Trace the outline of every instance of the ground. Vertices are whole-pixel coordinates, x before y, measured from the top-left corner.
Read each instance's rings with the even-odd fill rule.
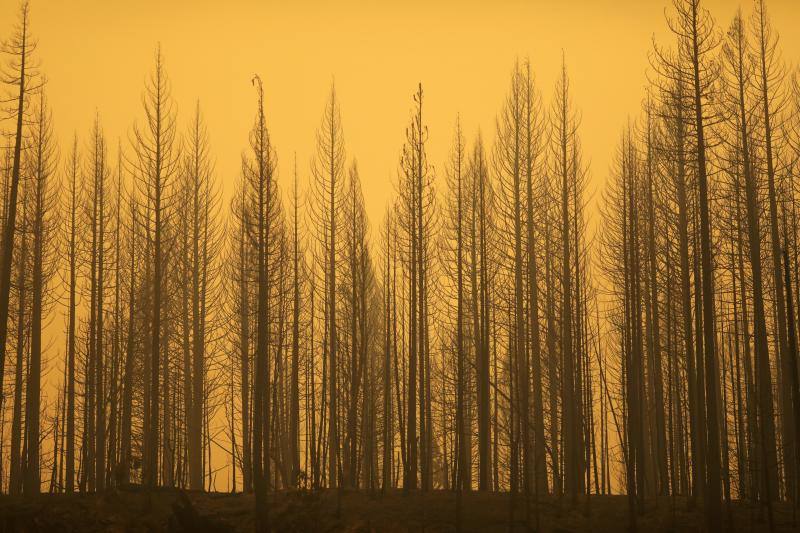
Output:
[[[98,494],[79,495],[45,494],[35,498],[0,496],[0,532],[143,532],[148,531],[191,532],[253,531],[253,496],[240,494],[188,492],[162,489],[151,493],[134,488]],[[444,491],[404,494],[400,491],[389,491],[385,494],[349,491],[324,491],[319,493],[296,492],[280,492],[270,496],[270,516],[273,532],[456,532],[455,493]],[[623,496],[596,496],[571,505],[567,499],[560,502],[551,498],[542,498],[539,502],[539,531],[565,532],[602,531],[627,531],[629,523],[627,498]],[[469,493],[463,497],[462,532],[509,532],[509,500],[508,493]],[[704,531],[704,522],[700,510],[688,511],[685,500],[667,498],[650,504],[638,519],[638,530],[647,533]],[[768,531],[767,523],[760,519],[758,508],[734,501],[726,512],[726,517],[732,516],[733,529],[722,523],[719,529],[751,532]],[[776,531],[795,531],[791,506],[787,504],[775,505]],[[525,531],[523,502],[518,498],[515,531]],[[535,531],[535,502],[531,501],[531,531]]]

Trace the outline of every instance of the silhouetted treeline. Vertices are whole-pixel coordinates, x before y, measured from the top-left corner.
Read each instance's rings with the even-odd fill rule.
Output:
[[[591,508],[591,494],[626,493],[632,528],[647,502],[676,495],[704,508],[710,529],[726,520],[732,499],[757,502],[771,525],[773,501],[798,501],[800,486],[800,391],[797,352],[800,271],[796,179],[800,157],[800,84],[785,64],[763,0],[722,29],[697,0],[675,0],[666,15],[671,37],[653,45],[640,117],[628,120],[602,197],[594,200],[565,58],[553,87],[539,87],[529,60],[515,61],[493,131],[465,133],[456,116],[449,158],[440,162],[430,159],[427,104],[421,83],[410,95],[408,124],[396,164],[395,193],[381,221],[368,221],[358,164],[346,147],[346,127],[334,86],[321,116],[310,163],[274,149],[261,79],[253,76],[253,126],[242,144],[241,174],[225,199],[213,161],[213,138],[197,102],[180,127],[161,48],[143,90],[141,111],[126,138],[110,144],[98,115],[92,128],[59,150],[26,2],[4,47],[3,81],[9,92],[2,159],[2,254],[0,258],[0,488],[9,493],[96,491],[130,484],[255,492],[258,528],[269,530],[269,492],[276,489],[451,490],[460,506],[463,491],[509,491],[509,521],[537,525],[541,498],[553,498],[558,506]],[[63,335],[55,345],[42,336],[45,326],[63,318]],[[278,155],[292,162],[292,176],[279,176]]]
[[[632,522],[647,498],[678,493],[704,505],[711,529],[729,516],[731,499],[758,501],[772,528],[772,501],[797,500],[800,399],[798,388],[796,307],[798,272],[796,175],[798,159],[797,105],[800,101],[796,77],[781,60],[778,41],[763,0],[756,0],[750,14],[738,13],[726,28],[720,28],[697,0],[676,1],[667,18],[673,41],[655,45],[651,55],[651,73],[641,115],[624,130],[603,203],[602,260],[610,303],[604,349],[622,364],[613,370],[619,383],[620,426]]]

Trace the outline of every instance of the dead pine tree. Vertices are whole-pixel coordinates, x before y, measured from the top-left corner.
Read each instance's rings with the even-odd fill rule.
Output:
[[[53,245],[58,221],[55,207],[58,201],[55,171],[57,164],[56,148],[51,117],[44,90],[40,89],[35,105],[31,130],[26,151],[26,172],[31,191],[28,198],[31,202],[32,217],[31,236],[33,241],[32,260],[32,283],[30,356],[27,374],[25,421],[27,454],[23,487],[23,494],[39,494],[41,486],[40,418],[41,410],[41,385],[43,358],[42,333],[43,327],[43,316],[52,302],[48,295],[48,284],[54,274],[56,249]]]
[[[23,128],[32,97],[41,87],[38,75],[38,66],[32,58],[38,44],[30,34],[30,7],[28,1],[21,2],[18,22],[10,37],[2,43],[2,50],[8,57],[0,78],[6,84],[13,88],[12,115],[15,126],[13,137],[13,160],[10,183],[8,188],[2,239],[2,260],[0,264],[0,383],[3,383],[6,355],[8,330],[9,302],[11,287],[11,274],[13,266],[14,243],[17,223],[18,200],[22,167],[22,153],[24,141]],[[0,408],[5,396],[4,390],[0,397]]]
[[[778,132],[782,127],[780,110],[785,107],[786,99],[784,88],[784,69],[777,49],[778,35],[772,29],[764,0],[755,0],[752,21],[754,67],[752,87],[760,113],[759,127],[753,133],[763,151],[758,154],[766,168],[759,168],[756,172],[765,173],[767,179],[768,225],[774,287],[774,314],[777,320],[775,335],[778,339],[777,351],[780,368],[779,374],[785,381],[779,389],[779,411],[782,421],[780,425],[783,454],[783,479],[787,495],[796,499],[798,474],[795,470],[796,457],[800,454],[800,443],[796,442],[791,390],[791,353],[788,345],[785,290],[781,264],[781,238],[779,224],[778,201],[781,194],[780,185],[776,176],[781,155]],[[768,472],[773,466],[765,463],[764,467]]]
[[[530,438],[530,369],[527,337],[526,294],[524,284],[526,265],[523,255],[525,234],[524,206],[525,150],[524,144],[525,96],[525,72],[517,62],[512,72],[511,87],[497,125],[497,142],[494,157],[495,172],[500,184],[498,195],[501,200],[504,240],[511,251],[504,267],[510,290],[509,326],[514,335],[509,350],[511,379],[516,380],[511,397],[514,425],[511,429],[512,441],[512,469],[510,511],[513,521],[515,509],[515,494],[518,490],[517,467],[520,441],[521,445],[522,482],[526,525],[529,518],[529,485],[531,469]]]
[[[461,127],[460,117],[457,117],[451,150],[445,173],[450,201],[446,207],[445,237],[443,241],[442,260],[448,280],[450,294],[448,299],[455,304],[455,322],[449,335],[454,340],[455,372],[455,420],[454,481],[453,488],[456,498],[456,529],[461,532],[463,517],[463,493],[471,489],[470,477],[471,462],[468,458],[471,454],[471,439],[466,436],[472,431],[467,425],[466,404],[469,392],[467,382],[467,355],[465,333],[466,312],[465,277],[464,269],[465,257],[465,199],[467,168],[465,141]]]
[[[479,132],[472,151],[468,165],[465,187],[470,196],[466,199],[467,231],[469,287],[472,321],[471,336],[473,345],[476,388],[478,455],[478,489],[484,491],[491,489],[491,413],[490,408],[491,392],[490,388],[489,327],[489,270],[488,245],[490,224],[489,215],[492,208],[489,172],[482,138]]]
[[[119,480],[119,453],[120,393],[121,359],[122,299],[121,275],[122,261],[122,219],[123,181],[124,164],[121,143],[119,143],[117,150],[116,182],[113,186],[113,227],[110,231],[112,251],[111,262],[113,293],[111,348],[111,366],[109,374],[108,442],[106,454],[105,483],[107,487],[114,487]]]
[[[357,164],[354,160],[349,170],[344,197],[342,228],[343,258],[347,266],[344,270],[339,289],[347,295],[342,304],[343,319],[349,338],[349,347],[343,346],[348,361],[347,392],[345,439],[343,450],[342,470],[346,477],[343,481],[350,488],[359,488],[358,474],[362,466],[368,471],[371,466],[372,457],[365,457],[360,461],[359,441],[364,439],[366,445],[371,441],[364,431],[367,427],[369,397],[368,382],[368,352],[371,347],[369,341],[369,306],[373,279],[369,254],[369,244],[367,240],[368,225]],[[364,452],[370,451],[365,447]]]
[[[652,414],[649,424],[649,437],[651,443],[650,477],[654,478],[650,485],[650,494],[654,496],[662,496],[667,494],[669,487],[667,469],[666,436],[664,401],[661,325],[662,314],[659,304],[659,279],[657,273],[660,266],[657,257],[659,244],[657,240],[658,224],[655,191],[656,170],[655,147],[655,129],[653,117],[652,101],[648,93],[645,103],[645,116],[642,130],[644,149],[644,173],[645,182],[643,186],[645,226],[644,238],[645,246],[645,296],[644,294],[647,347],[647,359],[646,363],[648,408]]]
[[[430,246],[433,229],[432,218],[434,214],[433,195],[433,173],[427,159],[426,145],[429,131],[423,120],[423,92],[421,83],[413,97],[414,103],[410,124],[406,130],[406,140],[400,160],[400,211],[398,220],[406,245],[404,261],[408,278],[405,282],[408,293],[408,331],[407,335],[408,367],[406,394],[406,436],[405,440],[406,456],[403,487],[405,491],[417,489],[419,482],[422,488],[427,490],[431,487],[432,439],[429,429],[431,420],[430,399],[429,309],[428,292],[428,271],[431,263]]]
[[[723,77],[724,105],[728,106],[726,116],[730,117],[733,132],[735,159],[729,163],[735,165],[734,171],[743,183],[744,200],[751,293],[754,339],[758,387],[758,416],[751,412],[747,423],[760,426],[755,432],[760,450],[752,460],[762,465],[756,468],[762,472],[764,497],[768,514],[771,518],[771,500],[777,497],[777,469],[768,466],[777,464],[774,409],[772,399],[772,380],[764,298],[764,288],[762,264],[761,223],[762,208],[757,177],[752,159],[753,130],[756,114],[750,95],[753,82],[754,68],[748,54],[747,36],[740,11],[732,23],[722,50],[722,64],[727,76]],[[742,195],[737,189],[737,199]]]
[[[130,161],[135,175],[137,194],[146,239],[148,282],[152,284],[152,297],[149,320],[149,345],[147,351],[145,366],[149,372],[145,379],[145,407],[143,461],[143,483],[151,489],[159,485],[159,447],[161,430],[161,368],[164,358],[164,332],[162,317],[166,302],[164,291],[166,281],[165,270],[167,255],[165,251],[171,248],[167,229],[173,197],[173,179],[177,171],[179,161],[176,142],[176,114],[164,65],[160,45],[155,53],[155,68],[146,83],[143,98],[145,118],[143,123],[134,126],[131,142],[133,156]]]
[[[120,440],[119,463],[117,478],[118,485],[124,485],[131,482],[131,472],[133,457],[133,401],[134,397],[135,347],[139,325],[137,314],[140,310],[137,306],[138,291],[141,287],[141,281],[137,287],[137,259],[139,240],[137,236],[139,231],[138,200],[135,195],[135,191],[132,187],[128,192],[127,205],[128,214],[126,224],[126,270],[127,276],[125,289],[127,301],[127,315],[126,319],[124,367],[122,373],[122,393],[120,415]],[[118,256],[117,261],[121,262],[122,258]]]
[[[580,166],[577,131],[579,122],[577,115],[572,108],[569,83],[565,61],[562,61],[561,75],[557,81],[550,119],[553,137],[551,162],[552,172],[558,181],[560,229],[561,267],[560,277],[561,289],[561,327],[562,373],[561,382],[563,454],[564,489],[570,496],[572,505],[577,504],[577,495],[584,491],[584,453],[582,391],[580,368],[581,360],[579,352],[582,347],[580,332],[582,317],[578,316],[579,266],[581,260],[573,246],[578,238],[575,222],[581,207],[575,202],[579,197],[579,182],[583,171]]]
[[[392,487],[393,473],[393,462],[395,443],[395,438],[393,418],[395,409],[392,397],[393,341],[392,301],[393,289],[391,282],[392,267],[391,263],[392,257],[391,240],[393,224],[391,208],[387,208],[384,223],[384,248],[383,297],[383,334],[384,338],[383,349],[382,382],[383,404],[383,429],[382,452],[381,494],[384,495],[388,489]]]
[[[14,390],[12,413],[9,463],[8,492],[12,495],[22,494],[25,462],[23,444],[24,431],[23,422],[23,396],[25,385],[27,350],[30,343],[30,309],[29,296],[31,283],[29,270],[31,260],[29,211],[28,188],[23,188],[21,218],[18,222],[20,235],[20,248],[15,258],[16,312],[14,317],[16,321]]]
[[[93,463],[88,469],[90,490],[104,491],[106,476],[106,448],[107,420],[106,403],[107,361],[105,316],[107,312],[105,306],[107,296],[108,250],[109,246],[107,238],[111,222],[110,197],[110,170],[108,162],[108,152],[104,133],[100,124],[99,117],[96,117],[91,136],[91,144],[87,162],[89,166],[86,171],[88,182],[85,210],[90,270],[89,277],[89,312],[88,335],[89,350],[87,355],[92,372],[91,385],[91,399],[93,410],[92,437],[94,441],[90,449]]]
[[[340,344],[338,330],[340,319],[337,315],[339,310],[337,280],[340,249],[339,236],[340,216],[344,201],[343,189],[346,158],[339,106],[335,89],[332,85],[320,125],[317,131],[315,153],[311,164],[314,192],[314,219],[318,229],[317,240],[320,252],[316,255],[321,267],[324,291],[323,300],[326,346],[327,382],[325,386],[327,390],[327,481],[329,489],[341,487],[343,481],[339,479],[340,459],[340,426],[338,400],[339,379],[337,373],[339,365],[338,349]]]
[[[300,298],[301,290],[301,256],[303,252],[300,239],[300,218],[299,214],[300,200],[298,187],[297,164],[295,155],[294,170],[292,212],[292,326],[290,392],[289,449],[291,468],[291,482],[295,488],[299,488],[301,472],[300,467],[300,391],[299,387],[300,377],[300,364],[301,302]]]
[[[794,438],[800,437],[800,428],[798,428],[800,421],[800,377],[798,374],[798,345],[797,334],[794,311],[794,303],[792,297],[792,282],[790,270],[790,264],[788,252],[788,246],[785,246],[782,254],[786,295],[787,313],[789,360],[789,367],[792,376],[789,381],[788,386],[792,400],[794,431]],[[785,206],[783,212],[783,232],[784,242],[788,242],[788,236]],[[798,468],[798,464],[794,464],[794,468]],[[795,501],[794,508],[798,505]]]
[[[250,377],[251,351],[250,309],[251,291],[249,284],[251,274],[249,270],[251,257],[248,235],[247,207],[244,186],[237,192],[232,201],[232,211],[237,226],[233,246],[236,250],[234,271],[231,276],[237,285],[237,298],[233,308],[237,318],[237,331],[233,333],[237,340],[240,374],[240,405],[242,448],[241,456],[242,486],[244,492],[251,492],[253,488],[252,438],[251,423],[252,418]]]
[[[708,118],[703,109],[711,93],[714,73],[708,57],[716,47],[717,41],[713,35],[713,22],[707,12],[701,10],[698,0],[689,0],[677,9],[685,23],[684,28],[691,28],[688,37],[682,44],[691,52],[685,55],[690,58],[692,77],[690,102],[694,113],[694,122],[697,162],[700,220],[700,241],[702,284],[703,338],[704,357],[707,445],[707,468],[706,515],[709,530],[721,523],[721,479],[718,398],[718,375],[716,362],[715,301],[713,281],[711,228],[707,154],[707,148],[705,135]]]
[[[538,497],[540,493],[547,493],[548,488],[545,453],[544,420],[539,414],[544,412],[543,397],[543,381],[541,363],[541,339],[539,311],[539,275],[537,239],[537,233],[541,218],[537,208],[539,200],[533,192],[539,189],[540,167],[543,163],[543,112],[541,108],[540,97],[534,83],[530,63],[527,59],[523,66],[522,90],[523,112],[522,129],[524,197],[525,213],[525,248],[527,303],[527,313],[532,385],[533,441],[532,462],[531,466],[533,479],[529,483],[529,489],[534,491],[537,500],[535,509],[538,525]]]
[[[629,126],[624,132],[613,166],[612,179],[606,190],[603,203],[604,217],[608,222],[603,229],[602,238],[604,253],[603,267],[612,284],[613,303],[609,312],[609,321],[618,332],[617,343],[617,352],[619,356],[621,402],[623,410],[623,418],[620,439],[622,446],[625,490],[628,503],[629,530],[634,531],[638,528],[638,515],[641,511],[640,498],[642,488],[643,453],[641,396],[642,342],[641,275],[639,261],[642,249],[639,243],[640,203],[636,190],[641,187],[640,167]],[[608,382],[603,385],[607,392]]]
[[[182,321],[184,352],[183,398],[186,421],[186,449],[188,460],[189,487],[194,490],[203,490],[203,456],[204,446],[202,437],[203,415],[208,408],[206,394],[208,361],[211,341],[207,328],[208,298],[215,296],[208,293],[215,289],[216,268],[212,263],[217,251],[217,223],[218,197],[206,126],[198,103],[186,138],[184,159],[179,183],[183,214],[181,222],[184,236],[181,253],[181,274],[184,279]]]
[[[253,80],[258,92],[258,104],[255,122],[250,134],[250,145],[252,156],[243,160],[243,171],[245,178],[246,205],[248,210],[248,238],[254,247],[257,297],[256,306],[256,337],[255,374],[253,398],[253,430],[252,443],[253,479],[255,489],[256,527],[257,531],[270,531],[269,506],[267,496],[270,480],[270,414],[270,366],[269,361],[270,327],[269,261],[270,257],[269,244],[275,234],[271,209],[274,199],[276,157],[266,125],[262,82],[257,75]]]
[[[654,63],[660,75],[678,85],[680,97],[675,104],[687,124],[691,126],[689,142],[695,159],[697,220],[695,237],[698,243],[695,272],[697,291],[695,320],[697,353],[695,400],[693,437],[698,469],[693,481],[698,493],[703,496],[709,528],[721,522],[721,476],[718,396],[719,380],[716,361],[715,298],[713,279],[711,205],[709,195],[709,158],[711,154],[707,137],[710,131],[709,124],[716,120],[714,109],[710,102],[715,95],[718,71],[714,54],[720,41],[713,20],[707,10],[701,6],[699,0],[673,0],[674,15],[667,19],[668,26],[676,39],[676,52],[669,53],[657,46]]]
[[[66,224],[65,230],[67,234],[66,243],[67,248],[66,253],[68,264],[67,272],[68,299],[66,348],[66,400],[65,471],[64,490],[69,494],[75,489],[75,402],[76,358],[77,300],[79,256],[78,245],[78,228],[79,203],[82,197],[82,183],[77,135],[74,139],[66,170],[67,177],[63,211],[65,214],[63,218]]]

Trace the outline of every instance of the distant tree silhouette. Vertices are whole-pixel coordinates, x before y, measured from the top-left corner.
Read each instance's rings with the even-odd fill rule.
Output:
[[[41,86],[37,66],[33,59],[37,44],[30,34],[30,10],[28,2],[23,2],[20,8],[19,19],[11,37],[2,43],[2,51],[10,58],[2,73],[2,81],[14,88],[12,99],[8,101],[15,124],[13,136],[13,160],[5,208],[5,216],[2,241],[3,255],[0,265],[0,384],[4,374],[8,327],[9,304],[17,211],[22,164],[22,153],[24,141],[23,132],[25,117],[31,102],[31,97]],[[0,397],[0,406],[5,396],[4,392]]]
[[[132,140],[134,156],[131,161],[137,181],[138,196],[141,206],[148,258],[148,282],[152,283],[152,300],[150,333],[151,339],[145,362],[146,373],[145,386],[145,409],[143,479],[147,486],[156,487],[159,479],[159,444],[162,440],[160,436],[162,428],[160,411],[162,398],[161,389],[161,368],[167,359],[164,347],[164,337],[162,315],[166,302],[164,292],[167,255],[165,251],[170,247],[169,213],[173,200],[173,179],[178,169],[179,160],[175,138],[176,134],[175,112],[160,47],[156,51],[154,70],[146,84],[143,100],[145,119],[144,124],[134,127]]]

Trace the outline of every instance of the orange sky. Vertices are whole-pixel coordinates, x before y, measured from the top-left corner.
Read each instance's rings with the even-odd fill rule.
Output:
[[[160,1],[32,0],[32,28],[39,41],[38,57],[49,80],[49,96],[61,145],[66,147],[74,130],[85,139],[97,110],[111,142],[121,137],[125,148],[131,124],[142,116],[140,99],[144,80],[152,68],[155,45],[161,41],[181,123],[184,127],[198,98],[206,116],[219,177],[227,196],[239,174],[240,159],[254,112],[256,94],[249,80],[258,72],[264,80],[269,124],[278,152],[282,185],[290,184],[293,154],[296,150],[301,179],[306,181],[315,134],[332,79],[337,83],[348,155],[358,159],[368,211],[374,230],[392,193],[399,152],[416,83],[421,80],[426,90],[431,162],[442,168],[449,147],[455,115],[460,112],[468,136],[482,128],[488,141],[494,136],[494,119],[507,89],[509,72],[516,57],[530,56],[546,105],[550,98],[561,55],[565,51],[576,104],[583,115],[581,134],[595,189],[603,185],[620,130],[630,115],[636,115],[642,96],[652,35],[663,36],[665,0],[541,0],[369,2],[365,0],[228,1],[188,0]],[[800,57],[800,35],[792,31],[800,19],[800,1],[770,0],[768,4],[775,26],[781,33],[784,57],[792,64]],[[726,26],[739,4],[736,0],[706,0],[719,25]],[[8,34],[18,6],[17,0],[0,0],[0,38]]]

